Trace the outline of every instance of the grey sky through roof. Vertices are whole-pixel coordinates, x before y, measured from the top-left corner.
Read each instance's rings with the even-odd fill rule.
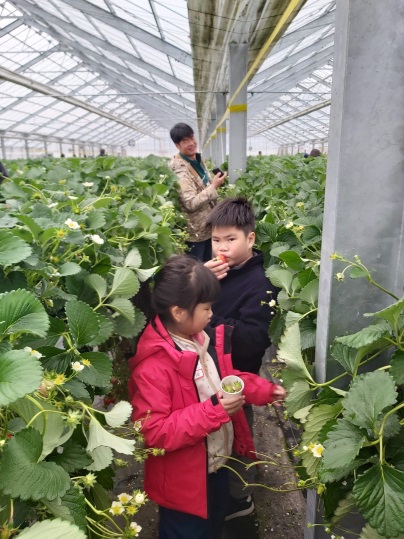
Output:
[[[42,139],[100,145],[128,146],[145,137],[160,138],[176,121],[187,121],[196,126],[199,122],[196,116],[192,55],[187,2],[183,0],[0,0],[0,135],[6,144],[24,144],[24,137],[39,144]],[[285,33],[272,50],[248,86],[248,137],[264,137],[280,145],[327,138],[331,92],[335,0],[307,0]],[[223,91],[227,91],[228,80],[222,80]]]

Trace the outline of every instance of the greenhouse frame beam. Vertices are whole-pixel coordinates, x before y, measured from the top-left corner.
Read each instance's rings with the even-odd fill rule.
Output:
[[[108,80],[114,89],[119,93],[120,89],[116,82],[118,80],[110,75],[103,67],[107,64],[114,70],[116,70],[118,65],[108,58],[88,49],[88,52],[85,53],[81,51],[77,44],[69,41],[70,52],[74,53],[85,65],[89,66],[98,73],[102,73],[104,79]],[[161,109],[159,106],[160,103],[155,103],[147,96],[138,95],[136,100],[131,97],[133,96],[125,96],[129,101],[136,104],[138,107],[143,106],[155,113],[157,117],[161,116]],[[48,33],[58,40],[66,42],[67,40],[56,31],[55,30],[51,30],[44,24],[36,22],[36,27]],[[162,99],[159,95],[159,98],[153,100],[163,103],[165,107],[168,104],[175,105],[174,101]],[[133,89],[133,84],[137,82],[129,80],[125,87],[130,93]],[[87,54],[91,54],[100,58],[100,62],[88,58]],[[122,87],[123,79],[123,75],[119,75],[120,84]],[[150,84],[154,84],[152,82],[148,81]],[[135,102],[139,101],[141,105]],[[138,77],[135,73],[134,77]],[[181,110],[179,106],[177,110]],[[189,103],[193,105],[192,101]]]
[[[11,33],[11,32],[19,27],[24,24],[23,18],[20,18],[12,22],[0,30],[0,38],[7,34]]]
[[[66,31],[79,37],[97,46],[102,50],[108,51],[122,59],[127,61],[157,77],[186,91],[193,91],[193,86],[149,63],[116,46],[93,35],[71,24],[66,22],[53,14],[48,13],[41,8],[32,5],[26,0],[18,0],[18,5],[23,8],[30,11],[42,19],[39,30],[47,32],[60,42],[66,43],[71,47],[73,43],[77,46],[72,40],[68,40],[63,36],[52,26],[48,26],[47,22],[62,28]],[[38,20],[32,19],[31,25],[38,28]],[[107,58],[103,56],[103,61]]]
[[[274,70],[277,73],[285,68],[292,68],[303,58],[309,55],[315,55],[320,54],[327,48],[334,43],[334,33],[320,38],[316,41],[307,47],[289,55],[279,62],[269,67],[260,73],[258,77],[265,78],[251,89],[252,92],[261,90],[267,87],[268,84],[274,76]]]
[[[295,87],[298,83],[303,81],[310,76],[312,72],[325,65],[333,56],[333,45],[331,45],[326,49],[324,50],[320,56],[311,57],[299,64],[299,69],[291,74],[284,72],[278,75],[268,82],[270,82],[269,91],[276,92],[286,92]],[[262,113],[263,105],[264,102],[267,107],[280,96],[273,95],[258,96],[250,101],[249,111],[252,115]]]
[[[300,118],[327,106],[331,105],[331,100],[328,100],[327,102],[316,105],[303,110],[298,111],[293,114],[287,116],[282,118],[278,116],[279,119],[272,123],[264,127],[253,132],[250,136],[256,136],[275,128],[288,122]],[[312,120],[312,121],[321,123],[319,126],[313,125],[308,121],[300,120],[307,128],[312,130],[315,129],[319,131],[328,128],[328,124],[325,124],[316,118]],[[276,116],[274,112],[272,112],[273,115]]]
[[[15,72],[19,73],[23,72],[42,60],[46,57],[55,52],[59,52],[61,49],[60,44],[58,44],[51,48],[46,51],[43,52],[39,55],[28,62],[22,65],[15,70]]]
[[[30,98],[31,97],[35,97],[36,93],[35,91],[31,91],[31,92],[27,94],[24,96],[17,98],[17,100],[10,104],[0,110],[0,120],[1,118],[1,114],[5,112],[14,108],[17,104]],[[68,75],[75,72],[77,67],[78,66],[74,66],[74,67],[64,72],[56,77],[50,82],[54,83],[56,82],[67,75]],[[0,79],[1,81],[1,76]]]
[[[140,94],[135,96],[131,95],[124,96],[127,100],[135,105],[139,108],[144,106],[148,111],[152,111],[158,117],[167,117],[167,120],[172,118],[167,113],[167,108],[173,108],[176,114],[180,112],[194,112],[194,110],[183,110],[174,102],[163,98],[163,96],[158,96],[149,100],[147,94]],[[122,75],[120,77],[119,86],[117,86],[116,79],[112,74],[103,67],[87,58],[84,60],[82,56],[80,56],[84,62],[94,70],[96,70],[101,74],[103,79],[109,82],[114,89],[119,93],[122,89],[127,91],[129,94],[133,89],[133,84],[137,83]],[[116,70],[116,66],[111,62],[111,67]]]
[[[88,16],[95,18],[105,23],[159,51],[166,55],[171,57],[184,64],[192,68],[192,57],[190,54],[133,24],[104,10],[85,0],[64,0],[65,3],[85,14]]]
[[[134,72],[132,73],[119,74],[119,77],[132,77],[136,80],[129,82],[132,84],[137,82],[140,86],[140,91],[144,89],[146,93],[148,90],[146,85],[158,92],[168,92],[167,88],[164,87],[150,79],[148,79],[142,75]],[[93,69],[97,68],[98,71],[100,71],[101,60],[106,65],[108,65],[115,70],[117,69],[117,64],[102,55],[92,51],[81,52],[79,48],[76,53],[84,63],[89,62],[88,55],[92,55],[96,60],[90,60]],[[177,103],[171,99],[169,99],[164,95],[155,95],[151,96],[145,93],[145,97],[149,99],[154,99],[159,98],[163,104],[179,105],[181,103],[184,106],[191,105],[194,109],[194,102],[188,98],[180,95],[174,97],[181,102]]]
[[[301,41],[310,35],[317,30],[320,24],[324,27],[335,24],[335,10],[329,12],[296,29],[282,37],[274,48],[271,54],[276,54],[285,48],[297,42]]]
[[[99,116],[102,116],[108,119],[126,126],[136,131],[141,131],[144,135],[154,137],[154,135],[138,128],[134,125],[127,121],[103,111],[96,107],[90,105],[74,97],[66,96],[60,92],[49,86],[35,81],[20,74],[14,73],[4,68],[0,67],[0,78],[25,87],[37,92],[50,96],[78,107],[82,108]]]
[[[99,145],[99,142],[85,141],[63,137],[58,137],[51,135],[47,136],[43,135],[36,135],[38,134],[32,136],[28,133],[24,133],[16,131],[0,131],[0,138],[5,139],[12,139],[23,140],[28,139],[34,141],[41,142],[45,142],[45,139],[49,144],[49,142],[69,144],[84,144],[88,145],[90,144]]]
[[[41,108],[30,114],[23,119],[13,124],[13,129],[21,124],[27,123],[34,117],[41,113],[40,112],[50,107],[48,103]],[[63,111],[56,116],[48,120],[47,122],[43,123],[35,129],[30,132],[32,133],[36,133],[38,129],[42,129],[47,127],[65,115],[66,115],[67,111]],[[83,82],[83,84],[76,89],[79,90],[86,87],[88,84],[87,82]],[[72,72],[76,71],[77,67],[76,66]],[[87,116],[87,114],[81,117],[81,119]],[[55,128],[56,132],[59,128]],[[112,100],[108,101],[109,104]],[[92,114],[90,111],[88,114]]]

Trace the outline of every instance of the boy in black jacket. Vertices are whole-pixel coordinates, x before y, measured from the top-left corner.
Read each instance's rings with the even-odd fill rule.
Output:
[[[267,303],[276,299],[277,291],[266,277],[263,265],[263,254],[253,248],[255,240],[255,218],[249,202],[242,197],[223,199],[211,212],[207,221],[212,233],[212,251],[216,258],[204,264],[220,279],[221,291],[219,296],[212,306],[213,315],[209,324],[214,327],[220,324],[233,325],[232,344],[232,353],[233,365],[237,369],[258,374],[266,348],[270,345],[268,330],[271,318],[271,309]],[[230,474],[230,484],[233,501],[226,520],[249,514],[255,509],[251,496],[252,488],[246,489],[235,474]],[[255,466],[246,471],[245,466],[238,466],[234,461],[230,464],[247,482],[254,483]],[[245,412],[252,431],[253,415],[251,407],[246,407]],[[239,459],[249,463],[249,459]]]

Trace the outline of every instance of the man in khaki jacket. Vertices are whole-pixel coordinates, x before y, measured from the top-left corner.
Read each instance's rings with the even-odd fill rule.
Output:
[[[219,172],[211,178],[205,164],[197,150],[197,142],[195,138],[193,129],[188,125],[183,123],[177,123],[170,131],[171,138],[179,151],[173,158],[169,164],[170,167],[178,177],[180,206],[187,219],[187,225],[189,253],[203,261],[211,259],[211,235],[205,224],[208,215],[216,203],[218,194],[217,189],[222,185],[227,174]]]

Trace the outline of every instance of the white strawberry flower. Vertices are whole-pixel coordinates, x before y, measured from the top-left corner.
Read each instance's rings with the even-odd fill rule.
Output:
[[[48,208],[53,208],[57,206],[59,204],[56,202],[54,202],[47,205]]]
[[[142,527],[135,522],[131,522],[130,527],[131,531],[131,535],[135,537],[138,537],[142,529]]]
[[[69,195],[68,194],[68,198],[71,200],[77,200],[78,198],[77,196]]]
[[[95,243],[100,245],[104,244],[104,241],[99,235],[95,234],[89,236],[91,240]]]
[[[324,450],[324,446],[322,444],[318,443],[319,444],[314,444],[314,445],[311,449],[311,451],[314,457],[319,458],[321,458]]]
[[[82,185],[85,187],[92,187],[94,184],[94,182],[84,182]]]
[[[71,368],[72,366],[73,371],[78,372],[82,371],[84,369],[84,365],[78,361],[76,361],[71,363]]]
[[[113,515],[118,515],[122,514],[125,510],[121,502],[119,502],[113,501],[111,507],[109,510],[109,512]]]
[[[30,347],[26,346],[25,348],[24,346],[24,351],[30,353],[35,357],[38,359],[39,359],[44,356],[39,352],[35,350]]]
[[[118,497],[119,501],[124,504],[128,504],[131,500],[134,497],[126,493],[122,493],[118,495]]]
[[[64,224],[68,226],[70,229],[75,230],[80,229],[80,225],[75,221],[74,221],[70,218],[68,218],[65,222]]]
[[[143,504],[145,501],[145,495],[142,493],[137,493],[135,496],[135,502],[138,504]]]

